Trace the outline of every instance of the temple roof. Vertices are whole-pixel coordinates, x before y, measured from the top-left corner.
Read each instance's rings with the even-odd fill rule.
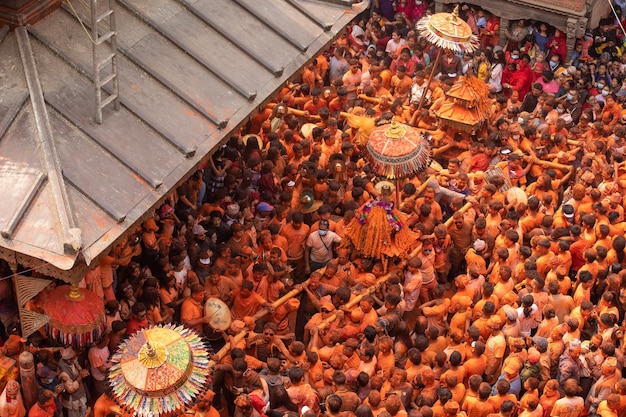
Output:
[[[103,124],[96,124],[91,41],[87,34],[90,11],[79,2],[63,2],[63,7],[33,26],[0,30],[0,175],[0,257],[14,263],[43,269],[44,273],[74,281],[131,228],[135,226],[177,186],[200,166],[215,148],[269,100],[299,69],[332,41],[339,31],[363,9],[365,3],[352,6],[350,0],[211,0],[119,0],[116,11],[119,53],[120,110],[105,107]]]

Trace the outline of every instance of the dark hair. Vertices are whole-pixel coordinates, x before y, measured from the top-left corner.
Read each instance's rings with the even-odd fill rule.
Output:
[[[365,404],[360,404],[356,409],[354,413],[356,417],[373,417],[373,413],[370,406],[369,406]]]
[[[147,309],[145,304],[141,302],[136,302],[132,307],[131,311],[133,314],[137,314],[141,312],[146,311]]]
[[[242,358],[237,358],[233,360],[232,365],[233,369],[240,372],[245,372],[248,368],[246,361]]]
[[[332,378],[335,385],[345,385],[346,381],[346,375],[342,371],[336,370],[333,374]]]
[[[303,368],[295,367],[296,366],[289,368],[288,375],[291,381],[297,383],[301,381],[304,377],[304,372]]]
[[[331,394],[326,400],[327,405],[329,411],[334,414],[339,413],[341,409],[343,403],[341,397],[335,394]]]
[[[269,388],[269,393],[270,403],[273,410],[283,407],[290,411],[297,412],[299,407],[295,404],[293,402],[289,396],[284,386],[280,384],[275,385],[271,385]]]

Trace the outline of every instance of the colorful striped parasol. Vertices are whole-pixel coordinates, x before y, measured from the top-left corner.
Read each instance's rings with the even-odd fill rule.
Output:
[[[106,330],[106,323],[104,311],[104,303],[101,297],[88,290],[72,285],[64,285],[54,289],[49,293],[43,306],[44,313],[51,319],[46,325],[50,336],[56,341],[65,346],[73,346],[77,348],[97,342]]]
[[[161,325],[141,330],[122,343],[112,357],[112,366],[109,371],[108,382],[115,400],[122,407],[140,417],[170,416],[180,414],[183,409],[190,406],[206,389],[209,377],[209,348],[196,331],[183,326],[167,325]]]

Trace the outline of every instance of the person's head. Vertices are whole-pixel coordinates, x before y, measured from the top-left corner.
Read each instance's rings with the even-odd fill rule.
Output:
[[[233,375],[238,378],[239,378],[245,373],[248,368],[248,366],[244,358],[235,358],[232,363],[233,371]]]
[[[464,224],[463,214],[457,211],[457,212],[454,213],[453,217],[453,221],[456,228],[457,229],[459,230],[463,228]]]
[[[263,332],[264,340],[267,344],[268,343],[273,339],[276,334],[277,330],[277,326],[276,323],[272,322],[266,322],[263,327]]]
[[[500,409],[500,414],[507,417],[511,416],[515,412],[516,404],[516,403],[510,400],[506,400],[501,404]]]
[[[372,389],[369,394],[368,397],[368,401],[371,406],[377,408],[381,403],[381,396],[379,391],[374,389]]]
[[[510,388],[510,382],[505,379],[501,379],[497,381],[496,386],[496,390],[498,394],[502,396],[507,394],[509,392]]]
[[[293,366],[295,367],[290,368],[288,372],[288,376],[290,380],[293,384],[298,384],[303,381],[304,375],[304,371],[302,368]]]
[[[398,395],[394,394],[392,394],[386,398],[385,404],[385,408],[387,412],[389,412],[392,416],[396,416],[402,407],[402,403]]]
[[[571,357],[575,359],[579,358],[581,354],[582,351],[581,344],[580,340],[576,339],[571,339],[569,345],[568,350]],[[568,322],[568,326],[569,328],[569,324]]]
[[[132,316],[137,320],[141,321],[146,320],[147,312],[147,308],[145,304],[141,302],[136,302],[131,309]]]
[[[480,384],[478,390],[478,395],[480,400],[485,401],[490,397],[491,393],[491,387],[488,383],[484,382],[480,382]]]
[[[333,373],[332,379],[335,386],[336,387],[343,387],[346,383],[346,376],[344,372],[337,370]]]
[[[252,414],[253,410],[252,400],[248,394],[240,394],[234,401],[237,410],[242,414],[247,416]]]
[[[250,281],[246,280],[242,283],[242,287],[240,291],[240,296],[243,298],[249,298],[252,293],[254,286],[254,284]]]
[[[356,417],[373,417],[373,413],[371,407],[365,404],[360,404],[356,409],[354,413]]]
[[[566,380],[563,387],[563,391],[567,397],[572,397],[577,396],[579,391],[579,387],[578,383],[575,379],[571,378]]]
[[[331,394],[333,395],[328,396],[326,400],[326,407],[329,412],[333,414],[336,414],[340,412],[343,403],[342,398],[335,394]]]

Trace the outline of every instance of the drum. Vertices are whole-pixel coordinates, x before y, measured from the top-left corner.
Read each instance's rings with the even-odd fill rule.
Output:
[[[516,205],[520,203],[528,204],[528,198],[525,192],[521,188],[517,187],[512,187],[506,191],[506,198],[509,203]]]
[[[485,181],[490,184],[493,177],[499,176],[504,179],[504,185],[500,189],[501,192],[505,192],[510,189],[512,185],[509,178],[504,173],[500,167],[493,167],[495,168],[485,171]]]
[[[230,309],[226,303],[218,298],[209,298],[205,304],[205,316],[210,318],[209,322],[208,324],[212,327],[217,330],[223,331],[229,328],[232,320]]]
[[[315,127],[317,127],[317,125],[313,123],[305,123],[301,128],[301,132],[303,137],[310,140],[312,139],[312,132]]]

